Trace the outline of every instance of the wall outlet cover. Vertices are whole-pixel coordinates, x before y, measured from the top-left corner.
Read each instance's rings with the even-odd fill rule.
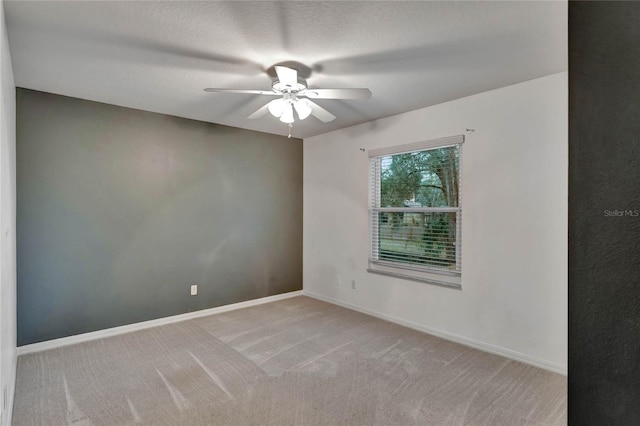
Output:
[[[197,291],[198,291],[197,285],[191,285],[191,295],[197,295]]]

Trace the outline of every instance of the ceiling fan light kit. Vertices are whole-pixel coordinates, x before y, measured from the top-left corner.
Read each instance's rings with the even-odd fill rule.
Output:
[[[271,101],[250,115],[247,119],[260,119],[268,112],[282,122],[289,125],[289,131],[294,121],[294,109],[300,121],[312,115],[323,122],[333,121],[336,117],[325,109],[309,99],[367,99],[371,97],[371,91],[365,88],[347,89],[309,89],[306,80],[298,76],[298,71],[293,68],[275,65],[274,67],[277,77],[272,84],[272,91],[209,88],[203,89],[208,92],[219,92],[278,96],[282,97]]]
[[[289,103],[285,105],[285,106],[281,116],[280,117],[280,121],[287,124],[290,124],[294,122],[293,108],[291,104]]]
[[[281,99],[273,100],[266,105],[270,113],[284,123],[293,123],[293,110],[295,110],[298,116],[299,120],[304,120],[311,114],[312,110],[308,103],[308,100],[304,99],[299,99],[294,95],[286,92]]]
[[[269,111],[274,117],[279,118],[282,114],[284,110],[286,103],[283,99],[277,99],[268,103],[267,106]]]
[[[311,114],[312,110],[307,99],[299,99],[292,105],[294,106],[298,116],[300,120],[304,120],[305,119]]]

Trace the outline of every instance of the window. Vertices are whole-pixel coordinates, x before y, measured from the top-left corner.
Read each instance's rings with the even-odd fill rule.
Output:
[[[461,272],[461,190],[460,169],[463,135],[370,151],[370,252],[369,271],[459,288]]]

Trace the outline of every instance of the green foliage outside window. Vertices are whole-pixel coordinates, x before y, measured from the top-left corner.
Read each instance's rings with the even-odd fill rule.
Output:
[[[383,157],[381,161],[380,184],[380,207],[418,208],[423,207],[459,207],[459,145],[448,147]],[[438,267],[456,268],[456,248],[457,212],[380,212],[380,258],[397,262],[427,264]]]

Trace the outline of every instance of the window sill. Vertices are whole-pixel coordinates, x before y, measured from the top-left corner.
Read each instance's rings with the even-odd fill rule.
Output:
[[[370,261],[367,272],[397,278],[408,280],[455,289],[461,290],[461,277],[459,273],[453,274],[446,272],[442,274],[415,270],[416,269],[405,268],[378,264]]]

